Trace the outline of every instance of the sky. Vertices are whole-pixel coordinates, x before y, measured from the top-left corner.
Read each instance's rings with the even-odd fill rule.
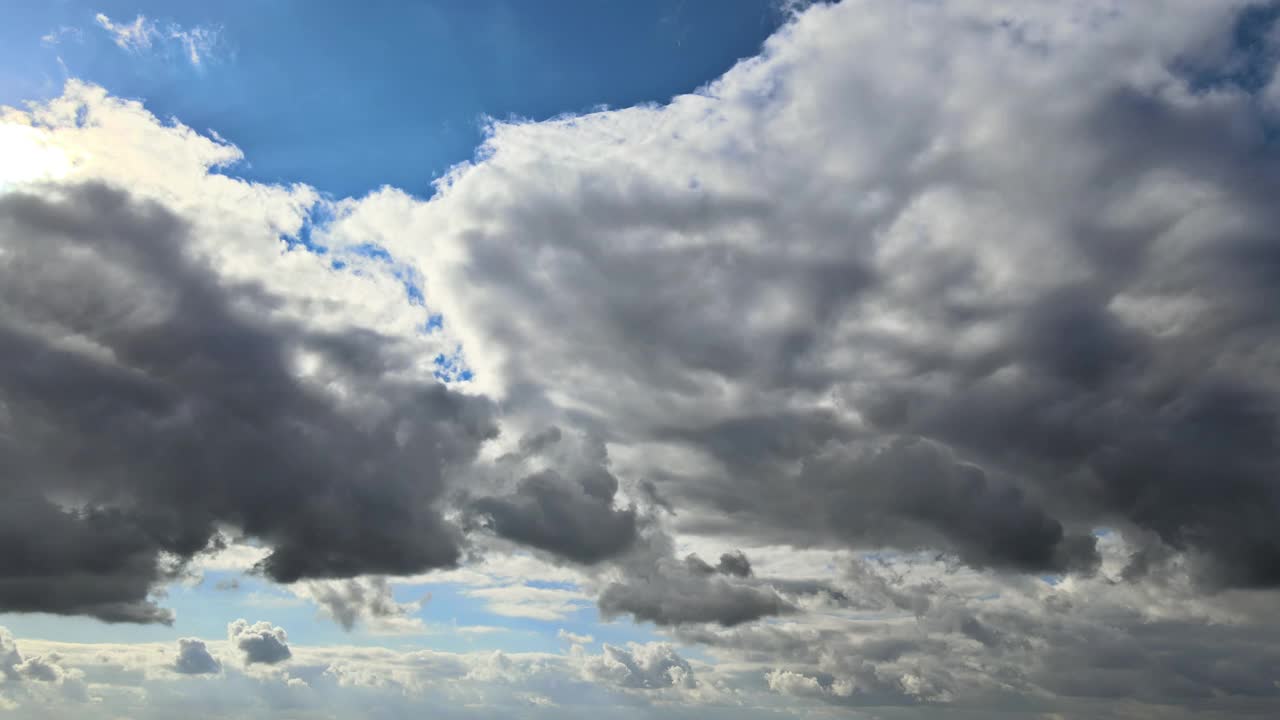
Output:
[[[783,22],[786,13],[770,0],[662,0],[650,3],[607,3],[555,0],[543,2],[307,2],[287,0],[221,2],[84,3],[59,0],[45,3],[6,2],[6,22],[0,29],[0,104],[57,98],[69,77],[94,82],[120,97],[143,99],[151,112],[227,139],[245,152],[245,160],[230,171],[240,178],[273,183],[304,182],[337,197],[358,196],[388,184],[419,196],[432,194],[432,182],[456,163],[473,158],[487,119],[543,119],[600,108],[665,102],[715,79],[739,59],[756,54],[765,38]],[[105,30],[97,15],[126,30],[141,16],[155,35],[138,44]]]
[[[0,3],[0,450],[0,718],[649,718],[1040,719],[1273,718],[1280,708],[1280,334],[1274,311],[1279,287],[1280,3],[1238,0],[846,0],[842,2],[96,3]]]

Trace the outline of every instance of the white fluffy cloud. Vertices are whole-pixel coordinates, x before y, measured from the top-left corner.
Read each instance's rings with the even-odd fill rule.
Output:
[[[228,624],[228,639],[231,644],[243,653],[243,660],[246,665],[258,663],[272,665],[289,660],[292,656],[285,630],[266,621],[261,621],[251,624],[242,618]]]

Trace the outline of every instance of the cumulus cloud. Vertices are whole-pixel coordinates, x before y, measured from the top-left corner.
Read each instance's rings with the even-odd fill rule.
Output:
[[[78,669],[63,667],[57,654],[23,656],[19,651],[16,640],[7,628],[0,626],[0,710],[6,710],[6,704],[14,703],[16,699],[27,699],[33,695],[42,700],[54,698],[80,703],[90,700],[84,673]],[[52,697],[46,697],[46,688],[54,689]]]
[[[287,641],[287,634],[284,629],[265,621],[249,624],[245,619],[238,619],[228,625],[228,639],[233,646],[241,651],[246,665],[258,663],[272,665],[289,660],[293,656]]]
[[[215,674],[221,671],[221,664],[209,651],[204,641],[197,638],[179,638],[178,643],[178,656],[174,662],[173,668],[176,673],[189,675]]]
[[[583,674],[596,682],[605,682],[629,689],[650,690],[668,688],[691,688],[697,684],[691,666],[667,644],[660,643],[640,644],[631,643],[625,648],[604,643],[601,655],[588,657],[583,664]]]
[[[1225,585],[1268,585],[1275,539],[1256,509],[1275,507],[1270,438],[1275,385],[1265,366],[1270,205],[1264,189],[1276,180],[1264,122],[1247,89],[1187,73],[1187,58],[1233,28],[1233,4],[1180,3],[1157,24],[1137,4],[1111,14],[1035,2],[1003,14],[974,3],[877,3],[814,6],[768,42],[762,57],[741,64],[702,92],[662,105],[542,123],[495,124],[480,162],[454,172],[427,211],[450,231],[396,248],[438,278],[434,298],[454,318],[480,383],[507,398],[512,412],[557,409],[580,424],[605,426],[636,476],[651,479],[685,531],[722,532],[746,526],[779,543],[939,549],[973,565],[1029,572],[1091,571],[1097,560],[1090,527],[1104,521],[1154,531],[1171,547],[1207,556],[1210,580]]]

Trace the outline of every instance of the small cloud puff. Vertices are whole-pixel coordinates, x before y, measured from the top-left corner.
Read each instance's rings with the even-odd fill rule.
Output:
[[[260,621],[251,625],[245,619],[238,619],[228,625],[228,638],[231,644],[243,652],[246,665],[257,663],[272,665],[283,662],[291,658],[292,654],[287,641],[287,634],[284,629],[265,621]]]

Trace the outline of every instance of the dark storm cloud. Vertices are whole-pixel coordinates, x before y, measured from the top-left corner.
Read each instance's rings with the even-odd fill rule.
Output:
[[[659,625],[678,625],[692,623],[713,623],[727,627],[749,622],[768,616],[794,612],[796,608],[769,586],[739,583],[728,580],[694,555],[682,562],[667,558],[645,563],[634,562],[627,566],[625,579],[607,585],[598,598],[599,609],[606,618],[629,614],[638,621],[649,621]]]
[[[752,575],[752,569],[750,561],[740,549],[733,552],[722,554],[716,567],[717,571],[727,575],[739,577],[748,577]]]
[[[473,520],[503,538],[540,549],[579,563],[595,564],[623,553],[634,544],[638,536],[639,518],[635,507],[614,508],[619,481],[609,469],[609,460],[605,445],[597,438],[583,436],[563,441],[560,429],[553,426],[544,430],[526,434],[520,439],[518,452],[502,457],[507,463],[538,459],[552,464],[522,477],[509,494],[476,498],[467,504]]]
[[[441,520],[435,508],[448,467],[470,461],[479,444],[496,433],[487,403],[459,396],[434,383],[411,385],[383,377],[394,351],[389,340],[364,336],[358,354],[342,353],[353,342],[268,320],[272,300],[261,288],[223,283],[183,246],[189,227],[159,205],[131,201],[125,193],[98,185],[80,185],[43,197],[13,193],[0,197],[0,546],[0,609],[94,615],[107,621],[167,621],[171,616],[148,599],[150,589],[214,539],[218,523],[231,524],[272,547],[261,568],[275,580],[411,572],[452,564],[459,556],[457,532]],[[290,352],[307,347],[333,362],[350,388],[371,401],[368,411],[348,410],[296,378],[289,368]]]
[[[752,466],[734,464],[740,470],[722,484],[707,482],[689,494],[721,502],[723,516],[702,521],[702,528],[725,529],[746,520],[764,520],[768,525],[787,529],[791,538],[810,538],[809,542],[845,541],[855,545],[886,544],[903,548],[943,548],[976,566],[1031,571],[1093,570],[1098,561],[1094,538],[1086,534],[1073,534],[1015,484],[992,479],[981,467],[958,460],[945,446],[917,437],[903,437],[874,450],[852,451],[839,447],[822,450],[790,444],[783,458],[758,447],[751,457]],[[711,429],[715,436],[736,435],[737,427]],[[783,463],[805,458],[798,471],[785,471]],[[779,430],[789,424],[785,419],[778,419]],[[788,477],[789,483],[776,483],[776,477]],[[744,438],[731,444],[751,442]]]
[[[221,671],[221,663],[209,652],[205,643],[197,638],[180,638],[178,642],[178,654],[173,667],[174,671],[180,674],[196,675],[205,674],[215,674]]]
[[[616,478],[606,470],[599,468],[571,480],[563,477],[552,469],[522,478],[513,494],[503,497],[489,497],[476,500],[471,507],[497,535],[519,543],[529,545],[581,563],[596,563],[623,552],[635,541],[637,534],[637,519],[635,508],[615,509],[613,503],[618,484]]]

